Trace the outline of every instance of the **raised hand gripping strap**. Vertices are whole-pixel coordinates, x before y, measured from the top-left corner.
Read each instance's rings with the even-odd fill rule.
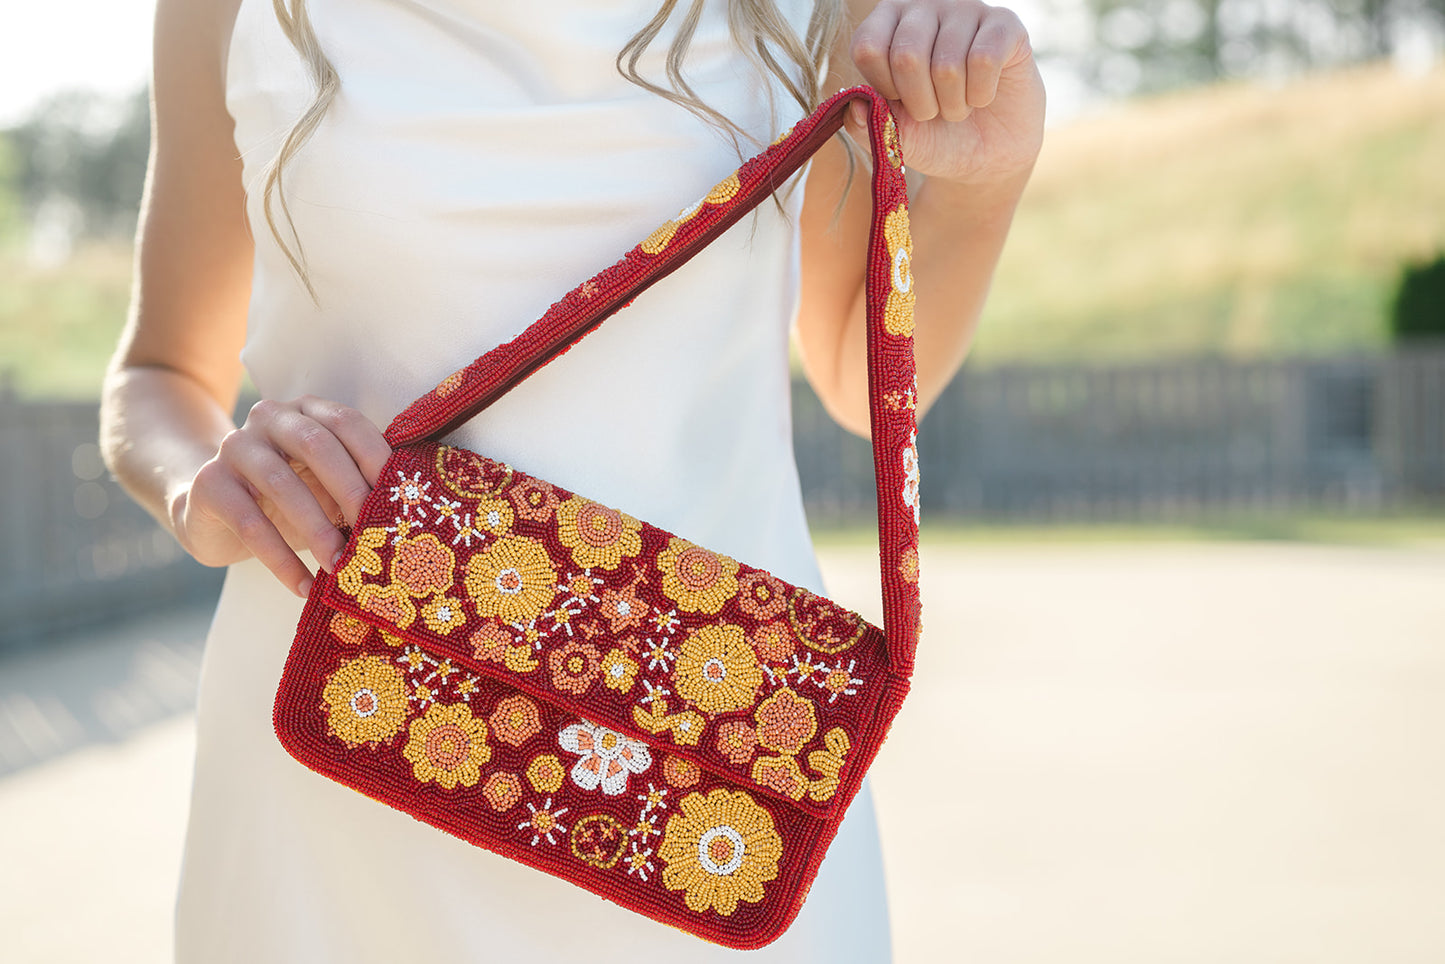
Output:
[[[398,415],[384,433],[393,447],[444,435],[465,423],[539,368],[566,351],[647,288],[682,265],[781,186],[841,127],[850,104],[857,99],[869,107],[873,203],[866,280],[870,420],[877,487],[884,623],[893,670],[902,676],[911,673],[919,630],[918,561],[918,487],[913,340],[912,244],[908,228],[907,195],[896,126],[886,101],[869,87],[857,87],[838,92],[761,154],[749,160],[693,206],[679,213],[617,262],[567,294],[525,331],[460,369]]]

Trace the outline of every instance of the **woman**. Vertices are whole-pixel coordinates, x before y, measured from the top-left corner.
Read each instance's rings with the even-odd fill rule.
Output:
[[[659,952],[698,962],[735,954],[615,908],[563,882],[465,845],[309,772],[287,756],[270,731],[270,703],[314,569],[330,566],[344,543],[334,521],[353,519],[389,453],[378,426],[452,370],[520,330],[564,292],[611,262],[834,88],[865,81],[895,102],[907,166],[923,178],[913,197],[919,396],[926,407],[964,358],[1009,222],[1040,145],[1044,96],[1024,29],[1009,11],[968,0],[818,0],[703,0],[657,11],[657,0],[548,0],[516,5],[467,0],[239,0],[159,0],[155,44],[153,149],[141,227],[134,307],[105,385],[102,433],[111,470],[201,563],[231,566],[207,647],[198,704],[196,774],[176,924],[179,961],[630,960]],[[802,512],[787,420],[787,328],[794,316],[807,376],[841,424],[866,434],[862,274],[870,194],[837,141],[815,156],[804,191],[788,191],[455,434],[454,441],[821,592]],[[887,960],[887,914],[871,799],[864,785],[793,928],[756,957],[794,961]],[[264,398],[238,428],[230,418],[245,368]],[[751,52],[761,36],[773,63]]]

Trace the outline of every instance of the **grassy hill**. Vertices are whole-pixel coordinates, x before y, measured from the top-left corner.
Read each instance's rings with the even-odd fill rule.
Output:
[[[1385,340],[1384,311],[1402,263],[1445,251],[1445,67],[1414,78],[1380,67],[1312,78],[1283,87],[1224,86],[1129,103],[1051,132],[1015,225],[974,354],[977,364],[1028,359],[1105,359],[1180,354],[1264,355],[1327,352],[1381,346]],[[124,317],[129,288],[130,251],[121,245],[86,249],[63,268],[30,268],[21,253],[0,251],[0,370],[10,370],[25,394],[92,396]]]
[[[29,263],[22,250],[0,248],[0,378],[11,382],[21,394],[83,398],[98,395],[101,376],[124,324],[130,294],[131,245],[121,243],[81,247],[69,261],[59,267],[37,267]]]
[[[977,363],[1033,358],[1111,358],[1196,353],[1248,356],[1377,347],[1385,343],[1385,311],[1402,263],[1445,251],[1445,68],[1412,78],[1384,66],[1312,78],[1283,87],[1222,86],[1131,103],[1050,133],[1013,230],[975,353]]]

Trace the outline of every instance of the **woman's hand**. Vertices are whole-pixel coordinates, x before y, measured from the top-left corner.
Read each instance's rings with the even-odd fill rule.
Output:
[[[361,504],[374,485],[391,450],[379,428],[354,409],[309,395],[288,402],[260,401],[251,410],[245,424],[225,436],[215,456],[201,467],[190,484],[169,505],[172,528],[184,548],[205,565],[225,565],[254,555],[285,585],[304,598],[310,590],[312,575],[294,550],[307,548],[328,572],[345,544],[337,522],[355,523]]]
[[[911,172],[926,175],[921,184],[910,182],[910,229],[916,247],[911,267],[917,294],[915,350],[920,417],[956,372],[969,348],[1006,234],[1042,143],[1045,96],[1026,31],[1014,13],[973,0],[847,0],[856,31],[834,46],[825,91],[867,82],[890,100],[898,124],[904,162]],[[802,292],[796,331],[804,370],[828,410],[839,423],[866,438],[869,426],[864,273],[872,202],[865,178],[856,178],[843,147],[826,146],[813,158],[802,211]],[[855,141],[866,143],[861,103],[850,109],[849,127]]]
[[[971,0],[881,0],[862,21],[853,35],[850,54],[863,79],[894,104],[906,164],[910,169],[933,178],[980,186],[1021,184],[1029,175],[1042,143],[1045,99],[1044,90],[1025,28],[1013,11]],[[854,122],[861,126],[862,105],[855,105]]]

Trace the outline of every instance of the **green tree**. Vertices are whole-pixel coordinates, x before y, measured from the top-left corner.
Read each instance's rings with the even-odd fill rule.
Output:
[[[23,227],[23,215],[19,179],[19,169],[18,154],[6,133],[0,132],[0,245],[4,245],[20,234]]]
[[[45,101],[24,123],[0,134],[9,142],[16,158],[13,182],[31,218],[47,202],[59,199],[72,201],[83,216],[82,230],[89,235],[124,235],[134,230],[143,183],[150,137],[148,95],[144,90],[119,101],[88,92],[64,92]]]
[[[1083,8],[1089,39],[1043,53],[1072,63],[1086,83],[1106,92],[1121,95],[1161,90],[1231,78],[1296,72],[1317,67],[1332,67],[1391,55],[1398,39],[1411,31],[1428,30],[1438,34],[1445,29],[1445,0],[1289,0],[1283,3],[1240,2],[1236,0],[1051,0],[1054,15]]]
[[[1445,339],[1445,253],[1431,261],[1408,264],[1402,271],[1390,312],[1392,336],[1398,341],[1411,341],[1419,339]]]

